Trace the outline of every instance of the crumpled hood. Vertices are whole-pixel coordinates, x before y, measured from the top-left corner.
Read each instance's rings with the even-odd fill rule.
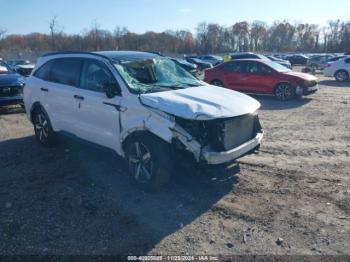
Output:
[[[255,112],[260,107],[260,103],[256,100],[244,94],[217,86],[205,85],[206,86],[195,87],[177,90],[166,91],[147,94],[142,94],[140,98],[143,104],[148,106],[185,119],[207,120],[219,118],[228,118]]]
[[[300,78],[304,80],[312,81],[316,81],[317,79],[318,78],[310,74],[299,72],[291,71],[286,73],[287,75],[294,76]]]

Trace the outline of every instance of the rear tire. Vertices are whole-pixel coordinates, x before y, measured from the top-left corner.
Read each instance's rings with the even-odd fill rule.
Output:
[[[56,135],[52,128],[51,123],[48,116],[44,110],[40,108],[36,108],[33,114],[33,121],[35,136],[40,145],[47,147],[50,147],[56,144],[57,140],[56,139]]]
[[[214,80],[210,83],[213,85],[221,87],[224,87],[224,84],[219,80]]]
[[[346,71],[344,70],[340,70],[336,72],[334,76],[335,76],[336,80],[340,82],[344,82],[349,80],[349,73]]]
[[[295,92],[295,88],[289,84],[285,83],[280,83],[282,84],[277,85],[275,89],[275,96],[278,100],[282,101],[286,101],[290,100],[294,98],[296,94]]]
[[[130,178],[133,184],[145,191],[153,191],[158,190],[167,183],[169,182],[173,168],[172,153],[170,145],[163,141],[159,138],[147,133],[138,133],[126,142],[126,159]]]

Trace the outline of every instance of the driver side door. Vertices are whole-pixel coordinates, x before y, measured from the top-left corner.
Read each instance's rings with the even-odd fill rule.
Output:
[[[79,85],[75,92],[74,97],[77,102],[78,111],[77,126],[77,132],[78,136],[86,140],[102,146],[116,150],[119,146],[119,140],[118,138],[120,133],[119,116],[120,104],[122,99],[120,90],[116,80],[107,66],[101,61],[93,59],[83,59],[82,67]],[[117,95],[112,98],[106,97],[105,87],[108,83],[114,90]]]

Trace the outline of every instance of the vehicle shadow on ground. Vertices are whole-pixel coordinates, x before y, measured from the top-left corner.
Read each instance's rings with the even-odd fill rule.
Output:
[[[0,115],[14,114],[23,113],[25,112],[23,108],[19,106],[3,107],[0,106]]]
[[[328,87],[350,87],[350,81],[344,82],[339,82],[335,80],[323,80],[319,82],[320,85],[324,85]]]
[[[313,99],[305,97],[298,98],[288,101],[280,101],[276,99],[276,98],[272,96],[252,95],[251,96],[260,102],[262,111],[263,110],[279,110],[290,109],[300,107],[305,105],[309,103]]]
[[[0,214],[0,233],[6,239],[0,243],[0,254],[145,254],[165,238],[194,222],[200,215],[209,210],[222,198],[233,190],[238,180],[239,166],[235,164],[229,167],[218,166],[199,170],[195,168],[186,172],[178,167],[176,171],[178,176],[170,185],[155,193],[146,193],[136,188],[129,183],[122,159],[102,149],[64,139],[57,148],[41,148],[32,136],[0,142],[0,204],[6,206]]]

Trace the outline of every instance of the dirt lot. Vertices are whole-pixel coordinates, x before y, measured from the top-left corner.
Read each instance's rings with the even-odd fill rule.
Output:
[[[122,160],[100,149],[67,140],[63,141],[58,148],[50,149],[41,148],[34,139],[31,125],[19,108],[1,109],[0,117],[0,254],[213,254],[350,254],[350,83],[339,85],[331,80],[323,79],[318,93],[300,100],[282,103],[267,97],[256,97],[261,103],[260,117],[266,133],[260,154],[241,158],[238,163],[227,168],[218,167],[192,172],[178,171],[178,178],[161,192],[154,194],[143,193],[129,185]],[[284,239],[279,243],[275,243],[278,238]]]

